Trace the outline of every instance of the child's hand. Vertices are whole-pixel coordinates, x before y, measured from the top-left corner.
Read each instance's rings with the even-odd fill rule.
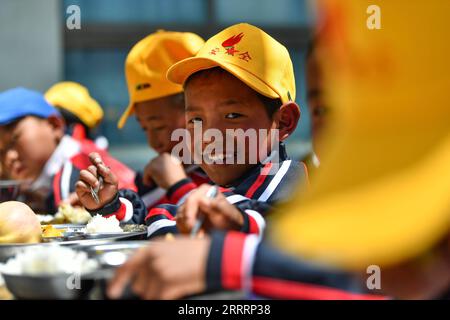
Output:
[[[140,249],[122,266],[116,270],[114,278],[110,281],[107,292],[109,297],[115,299],[120,299],[124,290],[128,283],[134,293],[143,299],[177,299],[203,292],[206,288],[205,279],[206,267],[208,252],[210,245],[210,239],[206,237],[203,239],[195,239],[177,238],[170,241],[162,241],[156,240],[150,245]]]
[[[176,218],[177,226],[181,233],[189,234],[191,231],[196,221],[200,215],[204,215],[204,221],[202,227],[203,230],[208,231],[212,229],[231,230],[240,230],[244,224],[244,219],[240,211],[234,206],[228,202],[223,194],[219,192],[215,198],[209,199],[206,195],[211,186],[207,184],[203,184],[197,189],[190,193],[183,205],[177,210]]]
[[[85,208],[89,210],[96,210],[103,207],[114,199],[118,191],[118,179],[103,162],[99,154],[95,153],[91,153],[89,156],[90,160],[93,165],[89,166],[87,170],[81,170],[79,180],[76,184],[76,192],[80,201]],[[96,202],[91,193],[91,187],[95,188],[99,187],[100,183],[98,179],[99,175],[103,177],[103,182],[98,192],[99,203]]]
[[[184,168],[182,164],[177,158],[173,157],[168,153],[163,153],[158,156],[149,162],[144,171],[143,181],[145,185],[151,185],[153,180],[156,184],[162,188],[167,189],[181,180],[187,178]]]

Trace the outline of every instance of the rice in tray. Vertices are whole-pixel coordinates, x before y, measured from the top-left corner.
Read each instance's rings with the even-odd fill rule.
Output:
[[[82,274],[88,273],[94,271],[98,268],[98,261],[89,258],[85,252],[77,251],[70,248],[56,245],[51,245],[47,246],[38,246],[31,248],[27,248],[17,254],[14,258],[10,258],[5,264],[0,264],[0,273],[19,275],[44,275],[67,274],[77,273]]]
[[[122,233],[123,229],[120,227],[120,223],[115,216],[113,216],[106,218],[99,215],[95,215],[89,222],[86,226],[86,229],[87,233]]]

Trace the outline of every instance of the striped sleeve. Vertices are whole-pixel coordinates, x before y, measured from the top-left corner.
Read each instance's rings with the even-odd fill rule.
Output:
[[[272,208],[268,203],[260,201],[254,199],[250,199],[244,196],[229,191],[224,192],[224,194],[229,203],[234,205],[241,213],[243,217],[244,223],[240,231],[246,233],[256,234],[261,237],[263,235],[266,225],[265,219],[264,217]]]
[[[92,215],[97,214],[107,217],[116,216],[117,219],[122,223],[144,224],[144,219],[146,215],[147,210],[145,205],[137,194],[131,190],[125,189],[119,191],[115,198],[108,204],[101,208],[97,210],[88,210]]]
[[[303,185],[308,186],[308,177],[306,167],[303,163],[291,160],[286,160],[280,163],[274,163],[270,162],[264,165],[260,170],[256,178],[255,178],[248,183],[244,183],[236,188],[236,192],[245,195],[245,197],[272,204],[287,201],[292,194],[292,188],[296,188]]]
[[[189,177],[178,182],[172,186],[167,190],[167,195],[168,199],[172,204],[176,204],[186,195],[193,190],[197,188],[197,186]]]
[[[175,217],[177,209],[177,206],[168,204],[162,204],[150,209],[148,214],[145,219],[145,222],[147,226],[147,238],[150,239],[155,237],[164,235],[170,233],[175,234],[179,233],[176,224]]]
[[[290,160],[286,160],[280,163],[276,163],[268,162],[251,176],[243,181],[235,188],[224,193],[230,203],[234,205],[241,211],[244,221],[244,225],[240,231],[244,233],[256,234],[262,236],[266,225],[265,218],[267,213],[271,211],[273,205],[288,200],[292,192],[292,188],[300,183],[307,181],[307,175],[305,171],[305,167],[294,161]]]
[[[261,243],[255,235],[247,235],[237,232],[231,232],[225,233],[217,232],[213,233],[207,262],[206,281],[208,291],[229,290],[242,290],[262,297],[280,299],[347,300],[386,299],[386,297],[375,294],[367,294],[360,286],[357,280],[352,274],[338,271],[306,263],[300,260],[286,255],[264,243]]]

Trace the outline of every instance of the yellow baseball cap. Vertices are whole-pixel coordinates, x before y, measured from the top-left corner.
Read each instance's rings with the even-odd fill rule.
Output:
[[[282,249],[308,260],[352,270],[365,270],[369,265],[391,266],[420,257],[442,241],[450,233],[450,96],[447,91],[450,80],[450,42],[441,40],[449,37],[447,14],[450,10],[450,2],[435,0],[424,3],[400,1],[381,0],[376,2],[382,12],[380,29],[369,28],[366,10],[373,2],[369,0],[353,1],[323,0],[321,16],[325,18],[317,49],[324,72],[324,91],[330,111],[320,143],[319,156],[322,163],[305,195],[301,190],[295,191],[291,204],[280,207],[270,223],[272,240]],[[404,25],[405,19],[422,23]]]
[[[104,114],[102,109],[98,102],[90,96],[88,89],[80,84],[75,82],[60,82],[52,86],[45,94],[45,98],[53,107],[64,109],[70,112],[79,118],[87,127],[92,128],[96,127],[100,123],[103,118]]]
[[[119,129],[124,126],[127,119],[134,111],[134,104],[140,102],[156,99],[183,92],[182,86],[173,83],[167,80],[166,73],[170,66],[177,62],[186,58],[194,56],[204,44],[204,40],[196,34],[187,32],[175,32],[160,30],[155,33],[149,35],[140,41],[132,48],[127,57],[125,65],[125,71],[130,99],[128,107],[121,117],[118,123]]]
[[[280,98],[283,103],[295,100],[296,93],[294,71],[288,50],[281,44],[262,30],[252,25],[245,23],[241,23],[229,27],[209,39],[195,57],[188,58],[173,65],[168,71],[167,78],[175,83],[183,84],[189,76],[198,71],[219,66],[232,74],[256,91],[270,98]]]

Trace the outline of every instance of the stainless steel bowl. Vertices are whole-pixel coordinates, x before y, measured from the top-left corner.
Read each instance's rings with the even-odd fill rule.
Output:
[[[89,299],[92,289],[98,285],[104,286],[107,280],[113,276],[114,267],[103,264],[93,272],[80,275],[78,274],[65,274],[61,273],[57,274],[27,275],[20,275],[2,272],[1,276],[3,277],[6,287],[16,299],[60,299],[64,300]],[[50,246],[51,244],[40,243],[42,244],[32,244],[28,245],[22,244],[0,245],[0,262],[5,263],[8,259],[12,258],[25,249],[35,246]],[[93,241],[91,245],[103,243],[98,241]]]
[[[7,180],[0,180],[0,202],[11,201],[16,200],[19,195],[20,189],[21,181]]]
[[[114,274],[114,269],[124,263],[135,250],[148,244],[148,241],[126,241],[120,242],[103,240],[89,240],[75,241],[72,245],[72,249],[86,252],[90,258],[97,260],[99,263],[99,267],[96,271],[79,276],[71,274],[33,275],[19,275],[3,273],[2,276],[8,289],[16,299],[22,299],[31,300],[40,299],[63,300],[106,299],[106,288],[108,281]],[[3,263],[25,249],[34,246],[48,246],[53,244],[44,243],[39,244],[22,244],[0,245],[0,263]],[[128,293],[128,297],[132,296]]]
[[[63,274],[59,275],[34,276],[26,275],[15,275],[2,273],[2,276],[8,289],[16,299],[36,300],[37,299],[68,300],[87,299],[89,298],[89,294],[95,283],[95,279],[82,277],[78,280],[74,279],[74,275],[67,275]]]

